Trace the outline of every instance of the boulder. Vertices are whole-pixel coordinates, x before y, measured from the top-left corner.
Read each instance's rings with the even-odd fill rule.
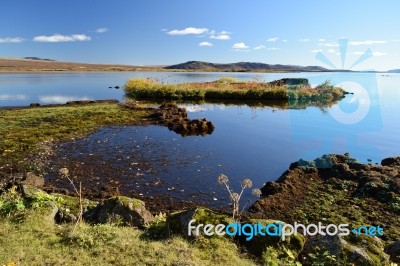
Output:
[[[38,176],[31,172],[28,172],[26,175],[25,180],[21,182],[22,184],[27,185],[38,187],[43,187],[44,185],[44,180],[43,176]]]
[[[114,224],[125,225],[142,228],[146,227],[155,217],[145,208],[145,203],[140,200],[123,196],[115,196],[117,197],[112,197],[107,200],[102,204],[100,204],[93,209],[88,211],[84,214],[84,218],[90,222],[95,223],[107,223]]]
[[[400,166],[400,157],[388,157],[390,158],[386,158],[381,161],[381,165],[384,166]]]
[[[207,208],[198,207],[196,208],[192,208],[188,210],[181,211],[175,212],[169,215],[167,219],[167,223],[170,229],[174,233],[180,234],[187,238],[196,238],[197,236],[195,235],[193,229],[190,237],[188,234],[188,224],[192,219],[197,220],[191,224],[194,226],[201,224],[214,224],[212,225],[222,224],[227,225],[234,222],[232,218],[227,215],[217,213]],[[218,237],[215,234],[214,237]]]
[[[395,262],[396,263],[400,263],[400,240],[398,240],[389,245],[386,250],[387,252],[390,256],[391,261]]]
[[[308,237],[301,255],[301,262],[308,265],[317,262],[315,257],[319,257],[317,260],[323,259],[325,263],[329,264],[329,258],[334,258],[336,263],[340,264],[342,262],[353,263],[353,265],[373,266],[378,265],[387,265],[389,261],[389,257],[384,251],[382,242],[378,237],[364,236],[356,236],[352,235],[346,240],[337,235],[331,236],[327,235],[325,236],[318,235]]]
[[[37,198],[37,194],[42,193],[44,192],[40,189],[34,186],[27,184],[22,184],[21,186],[21,190],[23,197],[29,200],[33,200]]]
[[[268,265],[269,262],[276,262],[276,263],[284,261],[287,262],[293,262],[297,260],[298,255],[302,250],[304,245],[305,239],[303,235],[299,234],[284,237],[286,238],[282,241],[281,236],[262,235],[258,234],[248,241],[245,235],[236,236],[242,246],[246,248],[247,252],[259,257],[262,257],[264,262]],[[245,222],[253,225],[259,223],[264,226],[272,225],[275,227],[279,227],[279,223],[280,224],[284,225],[285,223],[281,221],[264,219],[251,219]],[[272,229],[268,229],[269,232],[276,232]]]

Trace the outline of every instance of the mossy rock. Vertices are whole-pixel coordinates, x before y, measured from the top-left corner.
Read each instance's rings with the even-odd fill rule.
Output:
[[[79,214],[80,205],[79,198],[77,197],[59,194],[51,194],[53,195],[60,198],[61,199],[57,204],[59,208],[59,210],[56,217],[56,221],[59,223],[72,223],[76,221]],[[84,214],[95,208],[98,204],[98,202],[93,201],[86,199],[82,199],[83,214]]]
[[[368,236],[362,235],[359,236],[351,234],[346,239],[344,246],[343,259],[354,263],[357,265],[369,265],[373,266],[378,265],[387,265],[389,262],[389,257],[384,251],[384,245],[381,239],[377,237]]]
[[[284,240],[281,239],[281,236],[277,236],[263,235],[258,234],[253,236],[250,240],[246,240],[246,236],[238,236],[239,241],[242,246],[246,247],[247,251],[252,254],[262,258],[266,264],[273,260],[285,261],[286,264],[294,263],[296,261],[298,254],[302,251],[305,241],[304,236],[299,234],[296,235],[286,236]],[[278,227],[281,222],[282,226],[286,223],[279,221],[275,220],[261,219],[251,219],[245,223],[249,224],[259,224],[259,223],[263,226],[274,225],[268,231],[272,233],[277,231],[272,228]]]
[[[196,226],[200,224],[207,225],[205,224],[210,224],[214,225],[221,224],[227,225],[234,222],[232,218],[228,216],[223,214],[217,213],[207,208],[198,207],[196,208],[192,208],[188,210],[181,211],[175,212],[169,215],[167,219],[167,223],[170,229],[174,233],[180,234],[185,237],[189,237],[188,226],[189,222],[194,219],[196,221],[192,223],[192,226]],[[195,237],[193,230],[191,236],[191,237]],[[213,237],[217,237],[217,235],[213,235]]]
[[[334,236],[316,236],[310,237],[307,241],[302,254],[306,257],[308,261],[314,263],[315,261],[310,256],[310,254],[316,254],[316,249],[321,254],[326,254],[318,259],[322,260],[330,256],[334,256],[336,263],[343,264],[348,264],[368,266],[388,265],[389,261],[389,256],[384,253],[384,247],[382,242],[378,237],[350,235],[346,237],[346,240],[336,235]]]
[[[97,205],[94,209],[90,210],[86,213],[84,217],[89,221],[94,223],[124,225],[143,228],[147,226],[155,217],[145,208],[145,203],[140,200],[123,196],[118,196],[116,197],[112,197],[110,198],[102,204]]]

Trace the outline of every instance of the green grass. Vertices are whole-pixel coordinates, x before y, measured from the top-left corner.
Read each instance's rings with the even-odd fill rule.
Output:
[[[0,217],[0,265],[15,263],[15,265],[254,265],[255,263],[240,253],[236,245],[229,240],[217,238],[188,241],[178,236],[173,236],[159,240],[148,239],[146,232],[128,227],[119,227],[112,225],[96,225],[92,226],[85,224],[79,224],[73,236],[71,233],[74,225],[67,224],[57,225],[51,220],[43,218],[46,212],[41,209],[25,210],[23,219],[10,216],[6,217]]]
[[[125,86],[125,92],[127,96],[137,99],[156,99],[179,100],[237,100],[244,101],[261,100],[308,101],[306,100],[329,102],[342,99],[346,93],[343,89],[332,86],[328,81],[314,88],[305,85],[299,86],[277,86],[261,82],[237,82],[234,78],[224,77],[214,82],[170,84],[160,83],[150,79],[142,79],[138,78],[128,80]]]
[[[95,131],[98,127],[110,125],[119,125],[138,124],[145,120],[152,111],[141,110],[133,111],[122,107],[117,104],[105,103],[96,104],[69,106],[63,106],[36,108],[28,108],[5,110],[0,110],[0,160],[1,172],[32,170],[35,166],[31,165],[31,156],[42,150],[42,144],[47,141],[62,140],[80,137],[91,132]]]

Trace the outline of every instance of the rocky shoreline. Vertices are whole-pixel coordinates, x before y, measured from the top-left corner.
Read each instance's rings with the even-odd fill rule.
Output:
[[[269,182],[261,189],[262,197],[243,215],[242,223],[261,223],[266,224],[282,222],[289,223],[299,222],[305,224],[321,222],[325,224],[334,224],[347,223],[351,226],[381,226],[384,230],[384,236],[357,236],[351,235],[346,237],[332,236],[294,236],[283,242],[273,237],[257,237],[252,241],[246,241],[240,237],[231,239],[249,253],[259,258],[290,263],[299,262],[303,265],[312,265],[317,255],[325,254],[326,265],[336,265],[340,262],[353,263],[357,265],[388,265],[389,261],[400,262],[400,188],[400,157],[383,159],[381,165],[361,164],[346,155],[326,155],[313,161],[301,161],[291,164],[289,169],[275,182]],[[83,216],[88,223],[116,223],[123,225],[144,228],[154,220],[154,205],[148,205],[142,200],[120,196],[114,196],[99,202],[85,200],[85,211]],[[197,219],[197,224],[210,222],[227,224],[231,219],[227,213],[196,206],[187,206],[181,205],[168,212],[165,227],[156,229],[158,235],[180,234],[187,238],[187,223],[192,219]],[[76,222],[78,198],[59,194],[52,194],[64,198],[64,205],[50,211],[52,218],[59,223]],[[35,186],[45,186],[43,179],[30,173],[20,185],[20,192],[31,201],[39,190]],[[335,263],[329,264],[328,258],[334,258]]]

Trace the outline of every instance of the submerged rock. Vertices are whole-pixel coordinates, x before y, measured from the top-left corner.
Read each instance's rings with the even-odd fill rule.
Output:
[[[165,103],[160,106],[158,111],[153,115],[153,118],[156,118],[160,123],[165,125],[171,130],[183,136],[200,135],[204,136],[213,132],[215,128],[214,124],[206,119],[195,119],[191,120],[187,118],[188,114],[185,108],[179,108],[176,104],[170,103]]]

